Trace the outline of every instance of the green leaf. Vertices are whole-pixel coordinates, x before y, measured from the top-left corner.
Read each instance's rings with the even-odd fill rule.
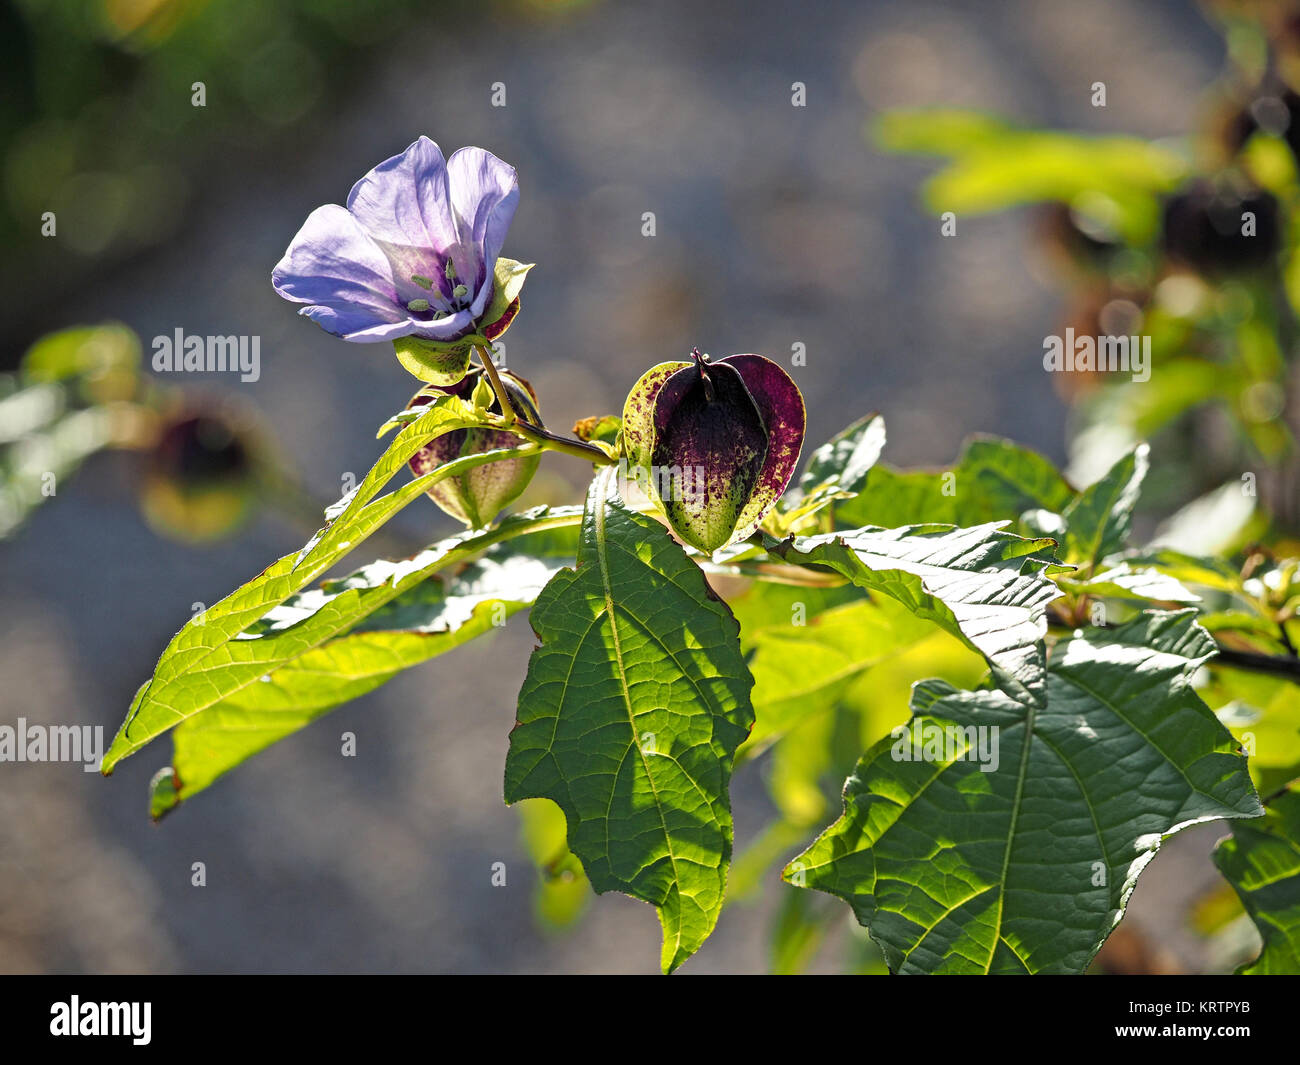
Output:
[[[1239,570],[1226,562],[1211,558],[1203,558],[1166,548],[1131,553],[1126,556],[1125,564],[1130,567],[1139,567],[1152,570],[1181,584],[1234,594],[1241,594],[1241,579]]]
[[[1241,975],[1300,974],[1300,785],[1294,783],[1269,800],[1266,816],[1262,820],[1233,824],[1232,836],[1220,841],[1213,855],[1215,864],[1237,893],[1263,939],[1263,947],[1258,959],[1238,970]]]
[[[697,950],[711,932],[721,908],[733,837],[728,788],[735,751],[753,725],[749,697],[752,681],[741,654],[736,620],[710,589],[702,573],[660,525],[628,509],[615,495],[615,471],[608,467],[591,483],[576,570],[560,570],[538,599],[530,618],[541,642],[530,659],[506,764],[505,801],[544,797],[561,805],[568,822],[568,840],[598,894],[616,889],[656,906],[665,932],[661,967],[669,973]]]
[[[1011,127],[994,118],[972,112],[945,110],[894,112],[878,125],[877,137],[887,149],[950,156],[953,162],[927,182],[923,196],[931,211],[977,214],[1031,202],[1054,201],[1070,204],[1078,201],[1104,208],[1114,228],[1130,243],[1142,244],[1151,239],[1159,222],[1159,196],[1174,187],[1187,170],[1186,159],[1169,148],[1133,137],[1098,136]]]
[[[1245,542],[1256,519],[1256,499],[1242,480],[1229,482],[1184,506],[1161,525],[1151,546],[1187,555],[1211,557],[1230,553]]]
[[[404,562],[377,561],[346,577],[288,599],[240,637],[258,642],[265,671],[257,682],[238,689],[222,701],[183,721],[174,732],[173,777],[165,794],[154,793],[152,816],[156,819],[205,788],[237,765],[339,706],[381,686],[394,676],[490,631],[530,604],[562,563],[573,556],[580,508],[539,509],[508,518],[492,531],[461,533]],[[522,529],[529,533],[497,546],[446,580],[432,576]]]
[[[1050,461],[1037,453],[998,438],[976,437],[968,441],[954,466],[940,470],[897,471],[879,464],[870,471],[866,486],[856,498],[835,505],[836,524],[843,527],[868,526],[896,527],[921,522],[960,525],[976,525],[998,520],[1016,520],[1023,512],[1038,509],[1060,514],[1076,494]]]
[[[473,353],[472,337],[450,342],[434,341],[412,336],[405,336],[392,341],[400,365],[419,380],[439,387],[448,387],[458,384],[466,376]]]
[[[574,436],[585,442],[615,444],[622,429],[622,417],[607,414],[600,416],[593,416],[579,420],[574,426]]]
[[[520,295],[528,273],[536,264],[525,264],[499,256],[494,267],[494,289],[492,297],[480,319],[479,331],[485,347],[500,337],[509,327],[518,311]]]
[[[960,691],[941,681],[925,681],[915,687],[911,724],[867,751],[844,787],[844,815],[785,870],[786,880],[843,897],[883,950],[892,971],[907,973],[1082,973],[1120,918],[1138,877],[1167,834],[1208,819],[1259,816],[1261,808],[1235,743],[1191,687],[1192,675],[1216,648],[1190,611],[1143,614],[1123,626],[1066,638],[1052,648],[1045,700],[1037,703],[1001,690]]]
[[[895,598],[918,617],[935,622],[984,656],[1006,686],[1040,690],[1044,668],[1041,642],[1046,630],[1045,607],[1061,594],[1048,576],[1058,568],[1032,554],[1053,548],[1052,540],[1027,540],[1001,530],[996,522],[965,529],[934,525],[919,525],[890,530],[867,528],[813,537],[799,537],[767,544],[770,551],[789,563],[829,567],[863,588]]]
[[[881,596],[876,602],[861,599],[807,617],[762,629],[753,636],[750,666],[755,682],[753,701],[757,722],[747,745],[762,746],[814,712],[832,708],[839,697],[857,677],[885,659],[934,633],[933,623],[912,613],[907,607]]]
[[[49,424],[9,444],[0,458],[0,539],[7,537],[17,530],[35,509],[52,498],[49,489],[60,487],[65,479],[71,477],[90,456],[114,443],[116,419],[111,407],[101,406],[72,411],[57,417]],[[31,389],[26,389],[3,400],[6,405],[21,397],[31,397]]]
[[[853,497],[866,488],[868,475],[885,448],[885,420],[879,415],[866,415],[816,449],[801,476],[799,485],[803,506],[824,494],[829,499]]]
[[[327,523],[301,551],[284,556],[226,598],[192,618],[171,641],[160,658],[151,680],[142,686],[101,764],[106,776],[116,764],[165,731],[260,679],[269,669],[285,661],[286,642],[272,646],[260,639],[235,639],[274,607],[324,574],[406,504],[418,497],[433,483],[486,456],[475,456],[442,466],[381,497],[373,498],[414,453],[437,435],[476,423],[475,412],[457,398],[445,397],[401,431],[358,486],[327,510]]]
[[[736,856],[731,869],[727,887],[726,906],[750,905],[762,898],[764,886],[777,883],[774,868],[784,864],[785,859],[807,836],[807,826],[779,818],[767,822]]]
[[[780,899],[772,930],[769,951],[770,972],[775,975],[796,975],[806,971],[824,942],[834,916],[823,908],[827,901],[805,892],[784,892]]]
[[[47,428],[63,415],[68,406],[67,389],[61,384],[44,382],[18,387],[14,376],[0,377],[0,445],[8,445],[25,439]]]
[[[521,801],[514,807],[520,814],[520,836],[539,873],[533,894],[533,913],[543,931],[561,930],[576,924],[590,900],[590,885],[580,863],[566,845],[566,817],[555,803],[544,799]]]
[[[1263,771],[1269,771],[1269,780],[1281,773],[1283,783],[1300,771],[1300,687],[1289,679],[1240,670],[1215,662],[1208,682],[1201,690],[1202,697],[1219,715],[1249,755],[1252,771],[1260,778]]]
[[[20,362],[23,379],[28,382],[61,382],[76,378],[85,378],[87,399],[125,398],[133,386],[141,361],[140,341],[134,332],[122,324],[110,322],[99,326],[66,328],[41,337],[27,351]]]
[[[996,142],[1017,129],[1000,116],[956,108],[928,108],[911,110],[893,110],[880,115],[874,126],[875,141],[885,150],[893,152],[950,156]]]
[[[753,652],[763,634],[771,630],[784,631],[834,607],[866,599],[865,593],[847,582],[826,586],[807,586],[779,583],[763,580],[750,580],[745,588],[728,598],[728,604],[740,625],[742,649],[748,654]]]
[[[1199,602],[1201,597],[1189,589],[1171,575],[1155,567],[1134,565],[1127,561],[1121,561],[1087,579],[1078,581],[1063,577],[1057,579],[1060,586],[1067,591],[1077,595],[1089,595],[1130,600],[1187,603]]]
[[[836,765],[836,756],[851,722],[846,720],[835,701],[810,703],[806,713],[787,724],[773,747],[767,765],[766,782],[769,795],[785,820],[809,829],[825,817],[837,792],[837,788],[852,765],[852,753],[848,764]],[[851,753],[862,749],[855,734],[848,745]],[[762,745],[764,737],[758,743],[742,748],[742,757]],[[762,721],[762,709],[756,704],[756,716]],[[805,832],[797,843],[806,838]]]
[[[1079,494],[1061,513],[1067,526],[1066,543],[1066,561],[1095,568],[1101,561],[1125,546],[1131,524],[1132,513],[1139,497],[1141,485],[1149,466],[1149,447],[1143,443],[1115,464],[1105,476]]]

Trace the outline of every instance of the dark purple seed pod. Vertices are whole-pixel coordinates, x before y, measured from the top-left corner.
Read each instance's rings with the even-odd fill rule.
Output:
[[[166,420],[148,457],[142,488],[142,508],[152,528],[174,539],[190,542],[208,542],[233,532],[248,516],[256,499],[258,476],[256,433],[238,411],[211,404],[186,408]]]
[[[1190,184],[1166,201],[1163,214],[1163,246],[1170,259],[1208,277],[1253,272],[1275,263],[1280,248],[1281,226],[1277,201],[1270,193],[1262,190],[1225,186],[1218,188],[1202,180]]]
[[[714,361],[694,350],[691,362],[665,363],[652,368],[634,385],[625,405],[623,429],[627,456],[637,479],[662,508],[672,528],[683,541],[707,553],[751,535],[785,489],[797,463],[805,426],[804,403],[796,385],[778,364],[757,354],[738,354]]]
[[[426,492],[439,507],[471,528],[482,528],[523,492],[538,468],[540,455],[529,456],[489,463],[435,483]],[[463,456],[519,446],[523,439],[508,431],[477,427],[450,431],[434,439],[409,460],[410,469],[417,477]],[[517,416],[535,425],[540,424],[536,396],[528,382],[507,370],[498,370]],[[426,387],[413,397],[407,408],[427,405],[439,394],[451,394],[469,400],[483,373],[482,369],[474,369],[455,385],[445,388]],[[502,414],[498,400],[493,400],[490,413]]]

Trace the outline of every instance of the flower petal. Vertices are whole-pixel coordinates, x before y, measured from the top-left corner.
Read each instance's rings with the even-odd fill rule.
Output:
[[[798,387],[781,366],[764,356],[748,353],[728,356],[718,362],[736,367],[759,410],[768,433],[768,448],[757,486],[743,510],[731,542],[739,542],[753,533],[787,487],[798,461],[805,430],[805,405]]]
[[[467,332],[473,324],[473,316],[469,310],[465,309],[438,320],[425,320],[413,319],[414,329],[411,330],[411,335],[432,340],[449,340],[454,339]]]
[[[483,274],[473,280],[478,287],[472,307],[475,317],[481,314],[490,296],[493,265],[499,256],[519,200],[518,178],[514,168],[490,152],[478,147],[464,147],[453,153],[447,163],[452,208],[457,219],[460,244],[472,246]]]
[[[345,208],[331,204],[318,208],[308,217],[271,275],[274,288],[284,299],[312,305],[303,312],[337,335],[348,336],[399,323],[408,316],[396,303],[396,294],[388,260]]]
[[[413,274],[427,277],[444,301],[450,301],[456,281],[446,278],[444,269],[447,260],[453,264],[458,278],[467,278],[476,285],[482,269],[479,253],[462,239],[452,202],[447,164],[437,143],[422,135],[402,153],[378,165],[356,183],[348,196],[348,209],[391,262],[400,303],[428,295],[412,281]]]
[[[328,331],[348,341],[364,343],[398,339],[411,334],[418,323],[405,319],[393,322],[379,322],[362,311],[347,307],[338,308],[322,305],[314,305],[301,309],[300,314],[311,319]]]
[[[420,247],[440,253],[457,242],[458,236],[455,219],[451,211],[446,162],[438,145],[422,135],[402,153],[381,163],[355,183],[347,199],[347,209],[376,241],[400,247]]]
[[[768,448],[768,435],[759,410],[738,369],[721,360],[713,364],[698,363],[676,372],[663,383],[654,400],[655,443],[651,455],[651,489],[657,494],[673,531],[685,542],[710,553],[729,543],[759,480]]]

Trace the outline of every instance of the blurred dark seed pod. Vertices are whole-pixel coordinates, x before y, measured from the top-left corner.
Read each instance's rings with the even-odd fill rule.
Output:
[[[524,491],[538,469],[540,454],[481,465],[456,477],[439,481],[427,490],[427,494],[439,507],[471,528],[482,528]],[[471,428],[452,431],[434,439],[409,460],[410,468],[416,477],[463,456],[517,446],[525,441],[512,432],[484,428]],[[540,425],[536,394],[525,379],[503,369],[498,371],[516,414],[533,425]],[[484,371],[478,368],[471,371],[456,385],[445,388],[425,387],[411,399],[408,408],[427,405],[439,394],[457,395],[469,403]],[[494,398],[488,410],[495,414],[502,414],[499,402]]]
[[[258,478],[256,433],[241,414],[223,405],[189,406],[165,420],[147,460],[142,497],[143,512],[152,527],[160,533],[187,542],[210,541],[231,533],[248,518],[257,497]]]
[[[1170,259],[1208,277],[1245,273],[1260,270],[1274,264],[1280,248],[1280,224],[1278,203],[1269,192],[1228,182],[1217,186],[1203,179],[1189,184],[1166,200],[1163,215],[1163,248]]]
[[[804,403],[797,387],[781,367],[762,356],[744,353],[713,361],[695,350],[692,363],[664,363],[652,368],[634,385],[625,405],[623,428],[628,460],[647,494],[661,505],[672,529],[685,542],[707,553],[751,535],[785,489],[799,457],[805,425]]]
[[[1225,165],[1233,161],[1254,134],[1261,132],[1281,138],[1286,142],[1293,155],[1300,159],[1300,95],[1275,79],[1270,79],[1247,96],[1235,95],[1225,100],[1209,120],[1211,131],[1221,151],[1218,157]]]
[[[1045,205],[1038,214],[1037,230],[1042,244],[1055,261],[1056,268],[1085,274],[1100,274],[1108,271],[1117,257],[1127,247],[1113,233],[1072,209],[1068,204],[1058,202]]]

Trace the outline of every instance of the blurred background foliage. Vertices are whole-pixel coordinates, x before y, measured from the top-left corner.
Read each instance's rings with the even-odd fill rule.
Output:
[[[935,214],[952,211],[960,218],[1035,204],[1041,241],[1068,300],[1061,327],[1081,336],[1150,336],[1154,361],[1149,382],[1121,373],[1086,370],[1057,374],[1057,386],[1071,410],[1069,476],[1078,484],[1090,484],[1139,440],[1151,440],[1160,456],[1158,476],[1143,496],[1147,509],[1163,514],[1191,499],[1253,477],[1264,505],[1261,517],[1293,552],[1300,527],[1300,363],[1297,359],[1297,316],[1300,312],[1300,187],[1296,169],[1300,144],[1300,9],[1290,2],[1259,1],[1210,4],[1226,40],[1227,68],[1206,94],[1200,126],[1187,138],[1155,140],[1029,129],[981,112],[949,110],[887,112],[872,124],[871,136],[887,151],[940,157],[944,166],[924,183],[923,202]],[[1241,520],[1221,547],[1242,547],[1261,525]],[[1231,522],[1230,506],[1217,509],[1218,518]]]
[[[394,32],[405,15],[430,6],[410,0],[356,3],[345,0],[69,0],[61,3],[17,0],[4,8],[0,45],[0,139],[6,144],[0,236],[9,249],[2,280],[20,307],[54,273],[68,292],[93,281],[96,274],[173,239],[195,200],[211,192],[204,169],[234,141],[254,150],[294,128],[309,136],[310,122],[354,86],[366,55]],[[48,210],[61,222],[63,240],[52,246],[30,222]],[[202,109],[192,103],[197,82],[221,88]]]
[[[16,0],[0,12],[0,225],[5,339],[0,393],[0,558],[7,590],[0,686],[28,688],[9,716],[116,723],[161,644],[198,598],[212,601],[284,550],[283,518],[312,529],[344,470],[369,464],[373,426],[405,403],[411,382],[362,346],[335,342],[294,317],[269,291],[269,270],[303,216],[422,131],[451,147],[480,142],[519,166],[525,193],[507,252],[540,263],[509,357],[537,388],[548,423],[615,410],[643,367],[689,349],[807,351],[811,445],[873,406],[886,412],[893,460],[938,462],[975,429],[1016,437],[1061,462],[1075,487],[1091,483],[1139,439],[1155,445],[1143,496],[1142,538],[1223,609],[1205,619],[1226,646],[1281,655],[1300,602],[1297,319],[1300,314],[1300,5],[1289,2],[1129,3],[833,3],[793,14],[781,4],[667,5],[654,12],[580,0],[458,5],[397,0]],[[267,754],[156,835],[140,835],[139,780],[63,791],[22,767],[0,786],[0,969],[623,969],[654,954],[655,923],[625,899],[595,906],[550,803],[501,809],[498,765],[531,635],[521,625],[338,711],[339,728],[367,727],[356,779],[337,771],[335,733],[319,729]],[[738,843],[727,914],[698,967],[883,971],[878,953],[837,902],[779,887],[773,870],[837,812],[839,787],[862,749],[905,717],[909,685],[923,675],[976,684],[984,667],[952,638],[858,597],[722,580],[754,658],[768,722],[814,695],[828,709],[747,750],[736,787]],[[1098,964],[1105,972],[1231,968],[1253,949],[1252,931],[1230,889],[1200,873],[1206,838],[1172,846],[1143,878],[1132,912]],[[1260,785],[1294,776],[1300,705],[1290,682],[1216,668],[1202,692],[1234,730],[1261,736]],[[141,338],[176,326],[264,336],[267,376],[255,392],[151,374]],[[1071,326],[1081,335],[1151,335],[1155,364],[1145,384],[1112,374],[1043,374],[1037,337]],[[765,651],[778,662],[796,600],[821,626],[805,674],[761,675]],[[583,469],[548,466],[519,505],[572,499]],[[194,849],[239,871],[200,901],[184,885]],[[877,469],[874,498],[919,498],[933,472]],[[427,515],[376,546],[391,553],[426,542],[440,517]],[[484,889],[496,857],[528,862],[511,895]],[[958,216],[952,243],[915,206],[918,176],[923,208]],[[656,209],[662,236],[648,246],[638,233],[642,210]],[[792,80],[810,86],[808,115],[790,111]],[[490,111],[487,87],[502,77],[512,106]],[[1196,104],[1191,89],[1220,61],[1223,72]],[[1105,110],[1087,104],[1093,80],[1109,83]],[[882,652],[865,663],[858,652],[867,629]],[[1257,235],[1240,237],[1241,211],[1256,215]],[[57,216],[57,240],[40,234],[45,211]],[[1034,111],[1039,126],[994,111]]]

